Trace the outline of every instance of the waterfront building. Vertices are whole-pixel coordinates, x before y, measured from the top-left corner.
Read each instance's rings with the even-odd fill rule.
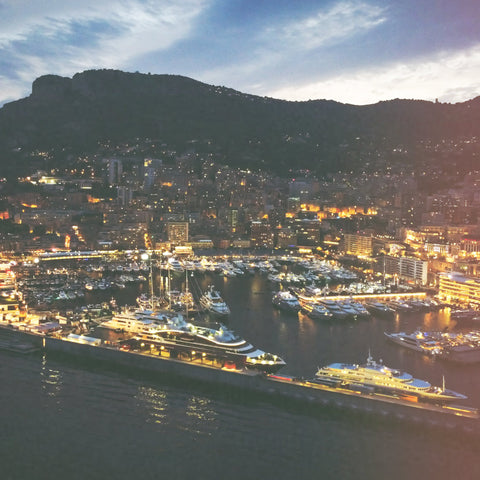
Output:
[[[359,256],[371,256],[373,249],[373,238],[371,235],[349,234],[348,233],[344,235],[344,249],[346,253],[348,253]]]
[[[377,264],[377,269],[388,275],[396,275],[400,278],[409,281],[413,281],[418,284],[425,285],[427,282],[428,266],[428,262],[413,257],[399,256],[388,256],[386,255],[381,258]]]
[[[249,239],[234,239],[233,241],[232,239],[231,246],[234,248],[246,249],[250,248],[250,246],[251,244]]]
[[[448,273],[440,274],[439,279],[439,293],[438,295],[441,300],[450,303],[458,303],[466,305],[474,305],[478,307],[480,306],[480,279],[478,278],[470,277],[457,272],[452,272]]]
[[[209,249],[213,248],[213,242],[211,238],[209,238],[201,236],[194,236],[187,244],[194,250],[198,250]]]

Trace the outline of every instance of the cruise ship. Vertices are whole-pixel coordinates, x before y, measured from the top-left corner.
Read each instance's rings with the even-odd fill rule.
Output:
[[[414,378],[409,374],[396,369],[389,368],[382,363],[374,361],[369,354],[366,364],[361,365],[355,364],[334,363],[319,369],[316,374],[316,381],[323,384],[336,386],[364,392],[380,393],[402,398],[416,399],[414,401],[426,401],[441,404],[468,398],[459,393],[440,387],[433,386],[428,382]]]
[[[207,361],[214,361],[229,364],[239,368],[246,367],[268,373],[274,373],[286,364],[284,360],[276,355],[265,352],[255,347],[223,325],[216,328],[201,326],[187,322],[182,315],[175,315],[170,312],[155,312],[148,310],[126,310],[113,316],[110,320],[104,322],[99,326],[132,335],[124,343],[125,347],[146,348],[161,350],[171,358],[203,358]]]
[[[422,353],[428,355],[439,357],[445,359],[463,363],[473,363],[480,362],[480,331],[475,330],[463,333],[443,332],[430,331],[430,332],[416,331],[412,333],[398,332],[400,333],[389,333],[385,332],[385,336],[390,340],[402,346]]]
[[[217,290],[215,290],[213,285],[209,285],[206,290],[199,299],[199,303],[202,308],[206,311],[219,316],[225,317],[230,315],[230,309]]]

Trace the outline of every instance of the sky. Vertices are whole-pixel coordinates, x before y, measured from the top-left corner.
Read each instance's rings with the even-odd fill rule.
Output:
[[[478,0],[0,0],[0,105],[30,95],[32,82],[41,75],[54,74],[69,77],[85,70],[109,68],[132,72],[183,75],[209,84],[226,86],[246,93],[289,100],[325,99],[358,105],[371,104],[395,98],[417,99],[455,103],[472,99],[480,94],[480,11]]]

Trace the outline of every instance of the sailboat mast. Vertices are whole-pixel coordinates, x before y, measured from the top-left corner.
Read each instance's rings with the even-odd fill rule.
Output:
[[[168,272],[168,294],[169,310],[171,310],[171,279],[170,272],[170,268],[167,264]]]
[[[188,320],[188,311],[189,297],[188,292],[189,294],[188,285],[188,268],[185,268],[186,276],[186,289],[185,294],[186,312],[186,317]]]
[[[154,295],[153,276],[153,269],[152,254],[150,254],[150,296],[151,306],[152,312],[154,309]]]

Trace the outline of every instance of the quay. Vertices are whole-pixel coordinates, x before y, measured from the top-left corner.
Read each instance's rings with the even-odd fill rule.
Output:
[[[410,422],[451,429],[457,429],[470,433],[478,433],[479,414],[476,408],[460,405],[440,405],[416,401],[412,398],[405,398],[348,388],[327,386],[314,381],[275,374],[267,374],[237,367],[233,364],[226,363],[218,364],[205,362],[202,358],[182,359],[162,356],[162,352],[155,349],[146,351],[130,350],[123,350],[120,345],[103,342],[100,339],[78,335],[67,337],[56,334],[37,334],[21,330],[5,324],[0,324],[1,329],[46,352],[60,353],[94,361],[100,364],[119,366],[157,373],[174,378],[180,378],[190,380],[196,383],[226,387],[240,394],[244,392],[256,393],[274,400],[281,399],[320,406],[318,407],[353,411],[392,421]]]
[[[407,293],[386,293],[364,294],[338,295],[318,296],[318,299],[326,299],[334,301],[359,300],[382,300],[405,299],[423,299],[427,298],[427,292],[409,292]]]

